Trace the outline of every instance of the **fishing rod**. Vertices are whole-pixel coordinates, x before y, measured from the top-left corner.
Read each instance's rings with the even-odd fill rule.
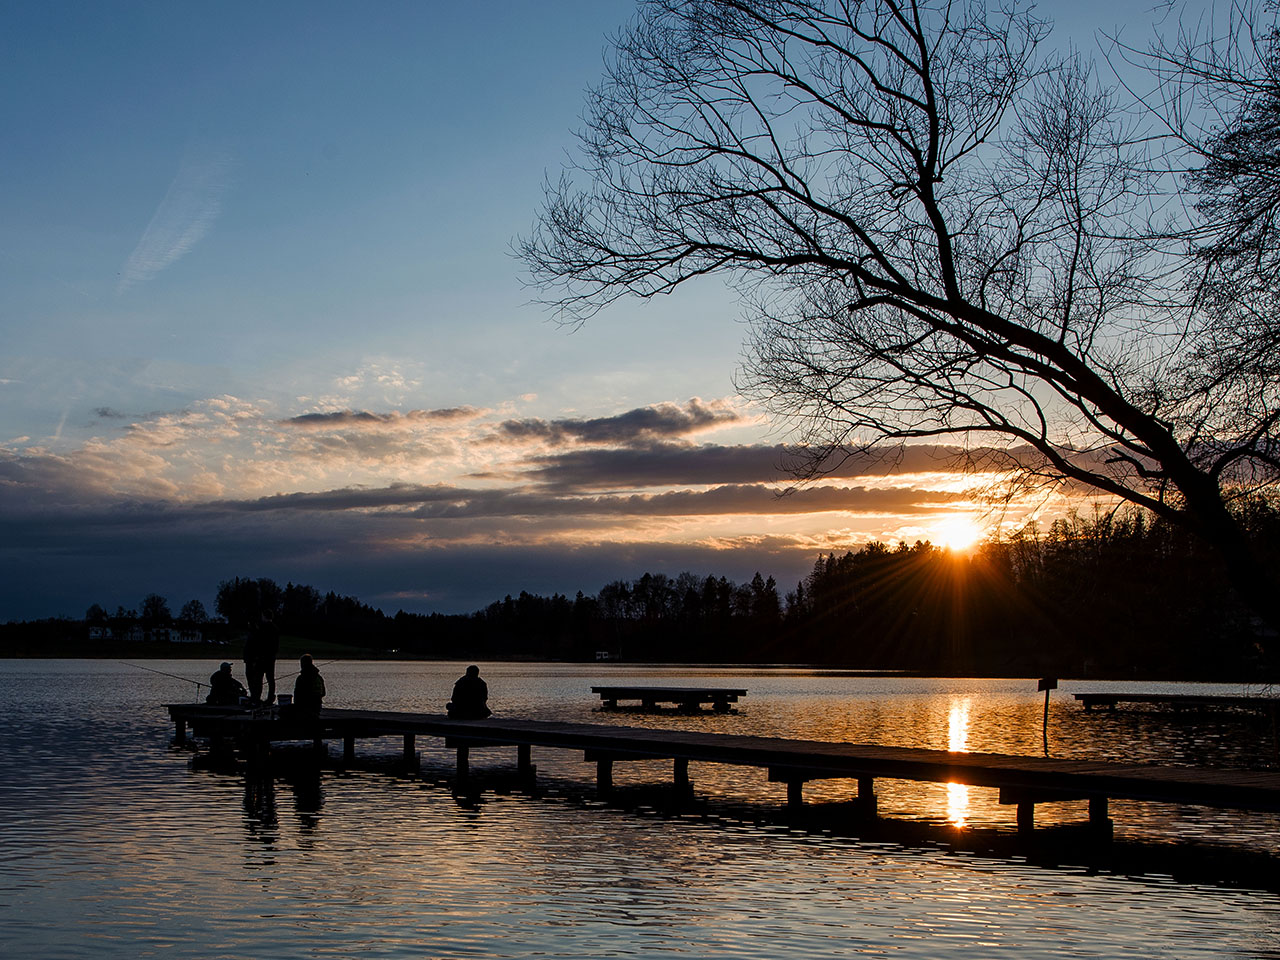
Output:
[[[287,674],[277,675],[277,681],[287,679],[299,675],[302,671],[299,669]],[[317,668],[337,662],[342,658],[338,658],[318,663],[313,663],[313,666]]]
[[[207,684],[202,681],[195,680],[126,661],[117,661],[122,664],[170,678],[179,680],[195,684],[197,688],[197,699],[199,698],[201,688]]]

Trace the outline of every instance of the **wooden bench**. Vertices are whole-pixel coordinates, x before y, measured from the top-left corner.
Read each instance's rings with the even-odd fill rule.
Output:
[[[710,704],[716,713],[730,713],[730,705],[746,694],[746,689],[738,688],[706,687],[607,686],[592,686],[592,691],[600,696],[603,710],[616,710],[620,700],[639,700],[641,709],[653,711],[657,709],[659,704],[671,704],[683,712],[700,712],[703,704]]]

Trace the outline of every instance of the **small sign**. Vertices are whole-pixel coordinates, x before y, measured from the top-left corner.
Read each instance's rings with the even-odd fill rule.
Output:
[[[1058,685],[1058,679],[1049,677],[1051,678],[1041,678],[1038,682],[1038,691],[1048,691],[1057,689]]]

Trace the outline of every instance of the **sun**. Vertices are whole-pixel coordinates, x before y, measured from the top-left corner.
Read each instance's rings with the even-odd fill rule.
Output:
[[[983,538],[984,532],[974,518],[968,515],[953,515],[942,520],[934,526],[932,539],[939,545],[954,551],[965,551],[970,549]]]

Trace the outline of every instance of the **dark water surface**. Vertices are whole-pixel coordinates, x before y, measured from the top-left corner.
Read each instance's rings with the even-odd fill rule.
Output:
[[[700,806],[683,817],[605,806],[589,800],[594,768],[572,753],[534,750],[542,792],[534,798],[503,789],[513,750],[473,751],[472,770],[487,788],[478,798],[456,800],[446,784],[453,758],[440,744],[420,739],[422,774],[397,776],[390,762],[401,748],[394,738],[359,745],[373,769],[309,772],[304,766],[267,780],[191,768],[191,752],[175,748],[163,703],[194,700],[195,686],[120,663],[100,661],[0,661],[0,956],[17,958],[594,957],[1280,957],[1280,897],[1268,892],[1110,875],[799,830],[750,810],[778,811],[786,791],[759,771],[691,764]],[[871,678],[819,672],[492,663],[482,667],[500,715],[1041,755],[1041,698],[1032,681]],[[1050,755],[1262,768],[1274,757],[1269,725],[1237,714],[1188,716],[1142,709],[1087,715],[1070,698],[1071,691],[1106,689],[1233,692],[1230,688],[1078,682],[1054,693],[1049,728]],[[439,712],[461,664],[340,662],[323,666],[332,706]],[[1188,838],[1274,851],[1280,844],[1277,816],[1113,802],[1117,836],[1172,846]],[[1013,812],[982,788],[877,781],[881,814],[959,828],[1012,830]],[[696,683],[747,687],[737,716],[598,714],[592,683]],[[614,768],[621,791],[670,780],[670,763],[636,763]],[[145,667],[205,680],[215,663],[147,660]],[[836,804],[855,793],[852,783],[810,783],[806,800]],[[1039,824],[1082,820],[1082,803],[1038,807]]]

